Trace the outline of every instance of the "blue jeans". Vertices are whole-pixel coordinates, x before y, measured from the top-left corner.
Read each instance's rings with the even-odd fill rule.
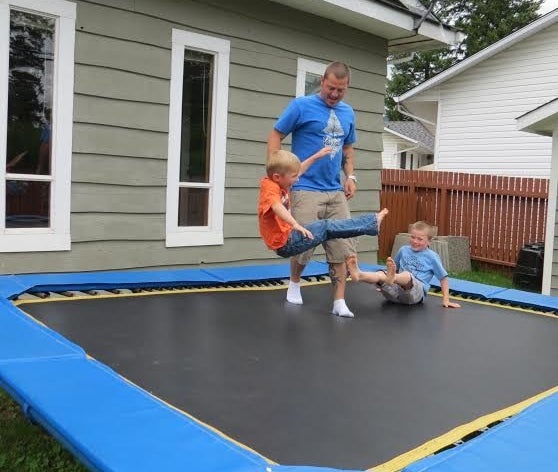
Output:
[[[333,220],[331,219],[318,220],[303,226],[313,234],[313,239],[307,238],[301,233],[295,230],[291,231],[288,240],[284,246],[276,250],[277,255],[284,257],[290,257],[304,252],[321,244],[326,240],[344,238],[350,238],[363,235],[369,235],[374,236],[378,234],[377,218],[375,213],[370,213],[354,218]]]

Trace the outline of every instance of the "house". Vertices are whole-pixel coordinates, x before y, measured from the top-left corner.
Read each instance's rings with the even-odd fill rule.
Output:
[[[382,168],[417,169],[432,165],[433,161],[434,147],[434,138],[427,128],[418,121],[389,121],[385,123],[383,137]]]
[[[330,1],[278,0],[209,0],[201,2],[190,0],[0,0],[0,31],[5,40],[0,42],[0,156],[6,161],[0,164],[0,272],[10,273],[81,271],[273,262],[276,257],[260,242],[256,222],[257,186],[264,171],[265,141],[277,116],[295,94],[308,92],[327,62],[341,59],[350,65],[354,74],[347,100],[355,106],[358,118],[358,165],[360,193],[351,207],[355,213],[379,209],[382,122],[387,54],[435,47],[458,40],[458,33],[409,0],[348,0]],[[370,238],[361,244],[364,258],[375,261],[376,242]]]
[[[558,8],[517,31],[423,83],[397,98],[400,108],[404,113],[425,125],[435,136],[434,166],[435,170],[513,176],[548,177],[550,172],[551,138],[517,130],[515,118],[555,98],[558,90]]]
[[[517,129],[521,131],[552,138],[551,164],[547,216],[543,266],[542,289],[542,294],[558,296],[558,249],[556,245],[556,236],[558,232],[557,220],[558,176],[558,97],[519,116],[516,121]]]

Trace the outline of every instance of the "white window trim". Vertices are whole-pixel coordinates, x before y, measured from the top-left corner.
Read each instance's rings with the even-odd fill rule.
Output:
[[[169,122],[169,133],[167,179],[166,226],[166,247],[220,245],[224,242],[223,229],[224,196],[226,155],[226,138],[228,107],[228,97],[230,41],[187,31],[172,29],[172,47]],[[208,226],[198,227],[178,227],[178,206],[182,103],[182,95],[184,52],[185,48],[201,51],[215,56],[211,125],[210,172]]]
[[[297,97],[305,95],[305,84],[306,74],[310,73],[318,75],[323,76],[327,65],[316,61],[307,60],[307,59],[298,58],[297,63],[296,93]]]
[[[74,70],[74,57],[76,4],[65,0],[0,0],[0,33],[3,38],[0,42],[0,229],[0,252],[26,252],[71,250],[70,222],[72,139]],[[57,18],[52,123],[52,176],[50,228],[5,228],[4,218],[5,212],[5,185],[8,81],[9,55],[9,27],[11,7],[27,10],[33,13],[49,15]]]

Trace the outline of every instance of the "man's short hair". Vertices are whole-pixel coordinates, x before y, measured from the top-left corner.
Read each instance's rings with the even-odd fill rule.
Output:
[[[348,65],[344,63],[338,61],[334,61],[329,64],[326,68],[323,77],[326,78],[331,74],[335,76],[338,79],[342,79],[347,78],[350,83],[351,72]]]

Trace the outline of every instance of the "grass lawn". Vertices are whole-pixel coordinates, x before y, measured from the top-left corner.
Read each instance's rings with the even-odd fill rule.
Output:
[[[5,472],[84,472],[88,470],[83,466],[52,437],[39,426],[31,423],[24,417],[18,404],[13,401],[4,391],[0,389],[0,471]]]
[[[84,472],[88,470],[82,465],[53,438],[39,426],[32,424],[24,417],[18,404],[13,401],[4,391],[0,389],[0,472]],[[507,288],[512,288],[511,278],[501,274],[490,272],[473,271],[457,274],[450,274],[451,277]]]

